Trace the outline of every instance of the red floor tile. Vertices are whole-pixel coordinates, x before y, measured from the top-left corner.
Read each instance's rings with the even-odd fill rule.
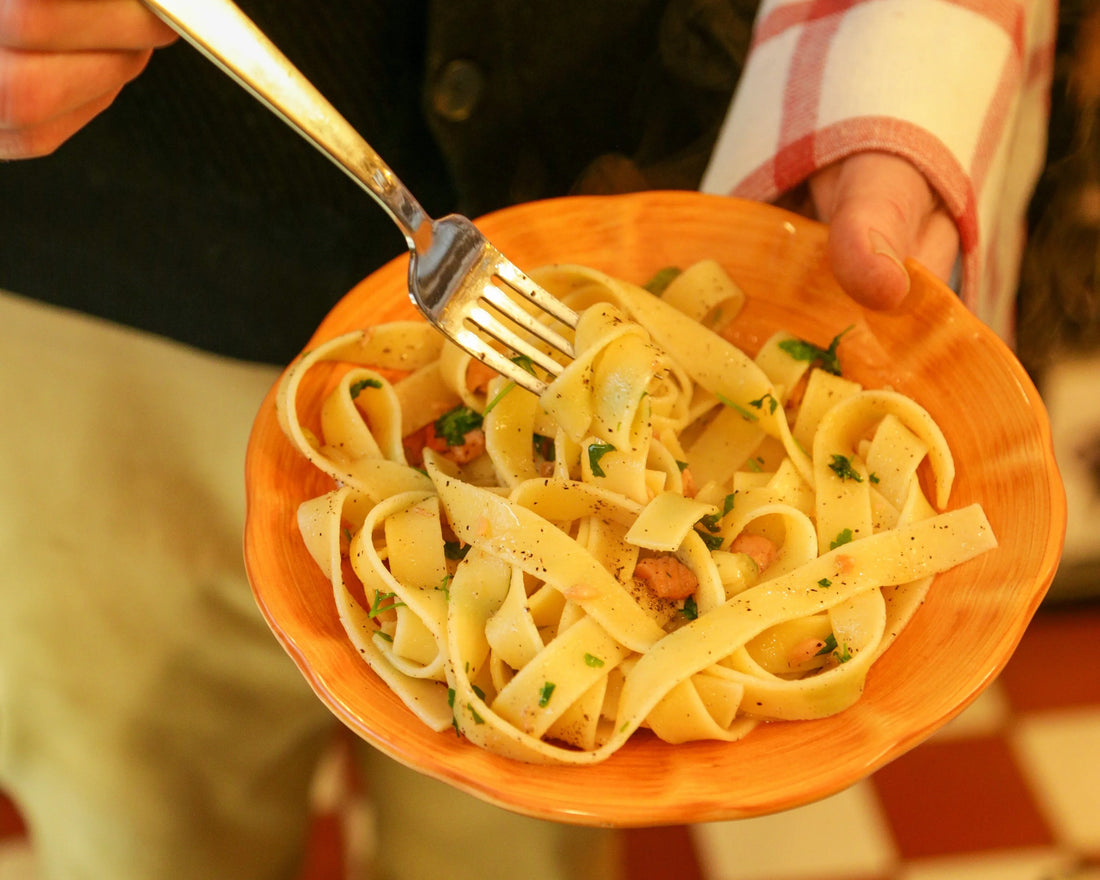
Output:
[[[624,880],[703,880],[703,874],[697,860],[689,830],[685,825],[623,830]]]
[[[1053,836],[1016,764],[1007,742],[1000,737],[976,737],[967,739],[927,742],[876,773],[872,779],[902,859],[907,859],[1028,846],[1041,846],[1053,843]]]
[[[1031,712],[1100,703],[1100,605],[1081,605],[1052,610],[1041,610],[1032,621],[1019,646],[1000,678],[1015,712]]]
[[[346,875],[344,859],[344,839],[339,815],[322,815],[314,818],[311,827],[302,871],[299,876],[299,880],[342,880]]]
[[[20,837],[26,834],[25,824],[20,814],[12,801],[0,792],[0,840],[13,837]]]

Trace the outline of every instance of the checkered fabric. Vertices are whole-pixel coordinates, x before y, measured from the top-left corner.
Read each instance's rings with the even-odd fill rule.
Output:
[[[1027,203],[1043,162],[1056,20],[1056,0],[774,0],[762,4],[744,74],[701,187],[707,191],[772,202],[793,190],[817,170],[859,151],[884,151],[906,158],[922,171],[957,222],[963,254],[962,293],[969,307],[1004,338],[1012,339],[1014,297]]]

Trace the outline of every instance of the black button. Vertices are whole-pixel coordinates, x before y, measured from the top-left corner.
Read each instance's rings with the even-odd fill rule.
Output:
[[[455,59],[446,64],[439,73],[431,90],[431,102],[433,110],[442,118],[452,122],[461,122],[469,119],[480,100],[485,87],[485,78],[479,67],[471,61],[460,59]]]

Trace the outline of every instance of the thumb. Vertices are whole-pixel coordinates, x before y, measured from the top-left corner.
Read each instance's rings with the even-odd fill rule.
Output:
[[[909,162],[886,153],[860,153],[828,168],[811,180],[811,191],[820,217],[829,224],[828,252],[831,266],[839,283],[853,299],[873,309],[888,309],[898,306],[909,292],[910,280],[903,261],[910,257],[933,258],[937,264],[928,267],[945,277],[952,267],[959,240],[953,223],[941,207],[924,177]]]

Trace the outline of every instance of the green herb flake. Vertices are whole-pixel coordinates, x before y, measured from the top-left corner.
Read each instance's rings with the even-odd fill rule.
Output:
[[[728,493],[725,497],[720,512],[712,514],[704,515],[698,522],[710,532],[717,532],[720,527],[720,521],[729,513],[733,510],[735,502],[735,493]]]
[[[689,620],[694,620],[698,618],[699,614],[697,605],[694,596],[689,596],[684,601],[681,611],[682,615]]]
[[[795,359],[812,363],[820,363],[822,369],[835,375],[841,375],[841,369],[838,356],[838,347],[842,337],[855,326],[851,325],[834,337],[827,348],[823,348],[802,339],[792,339],[784,340],[779,343],[779,348]]]
[[[446,559],[457,561],[463,559],[469,551],[470,545],[464,543],[456,540],[457,541],[444,541],[444,554]]]
[[[484,719],[479,714],[471,703],[467,703],[467,708],[474,722],[479,725],[484,724]]]
[[[535,453],[545,461],[554,461],[556,456],[556,448],[554,438],[548,436],[537,434],[533,434],[533,444]]]
[[[832,581],[828,578],[824,577],[817,581],[818,585],[824,588],[830,587],[832,585]]]
[[[717,534],[713,534],[696,529],[696,532],[699,536],[708,550],[712,552],[720,549],[723,543],[723,539],[721,535]]]
[[[758,416],[754,413],[747,409],[721,393],[717,393],[716,396],[721,403],[739,413],[746,421],[753,422],[758,421]]]
[[[538,704],[540,708],[545,708],[548,704],[555,689],[556,685],[551,682],[545,682],[539,692],[539,699]]]
[[[493,410],[503,397],[511,391],[515,386],[515,381],[508,380],[501,388],[491,400],[487,404],[481,414],[483,420]]]
[[[470,408],[463,405],[459,405],[441,416],[434,423],[435,432],[450,446],[461,446],[466,442],[465,438],[468,433],[482,427],[482,418],[481,414]]]
[[[835,549],[852,541],[854,537],[852,530],[849,528],[845,528],[839,532],[835,538],[830,544],[830,550]]]
[[[496,405],[500,402],[502,398],[512,390],[516,385],[515,381],[508,380],[497,393],[487,404],[481,414],[483,420]],[[533,360],[529,356],[523,355],[518,355],[510,360],[530,374],[535,375],[535,369]]]
[[[671,266],[659,270],[643,285],[646,290],[657,296],[662,296],[669,284],[683,272],[679,267]]]
[[[842,480],[852,479],[856,482],[862,482],[862,477],[859,473],[853,466],[849,457],[839,454],[832,454],[829,468]]]
[[[603,456],[610,452],[615,451],[615,447],[609,443],[603,442],[597,442],[588,446],[588,459],[592,474],[599,477],[604,477],[606,475],[599,463]]]
[[[602,668],[605,664],[604,660],[590,653],[585,653],[584,657],[584,661],[587,666],[593,668]]]
[[[366,378],[354,382],[349,385],[349,390],[350,396],[353,400],[357,398],[364,389],[369,388],[382,388],[382,382],[375,378]]]
[[[443,579],[440,585],[435,588],[437,590],[443,593],[445,600],[449,602],[450,600],[450,584],[453,579],[453,575],[447,574]]]
[[[873,484],[878,484],[880,481],[880,477],[875,473],[873,472],[869,474],[869,481]]]
[[[370,609],[368,612],[368,617],[374,619],[379,615],[385,612],[393,610],[399,607],[404,607],[405,603],[398,601],[395,593],[379,591],[375,593]]]
[[[845,663],[852,659],[852,655],[847,644],[839,645],[834,634],[830,633],[824,643],[822,648],[817,652],[817,656],[825,656],[831,654],[841,664]]]
[[[767,405],[769,414],[774,414],[778,406],[778,401],[770,392],[755,400],[750,401],[750,405],[755,408],[762,411]]]

